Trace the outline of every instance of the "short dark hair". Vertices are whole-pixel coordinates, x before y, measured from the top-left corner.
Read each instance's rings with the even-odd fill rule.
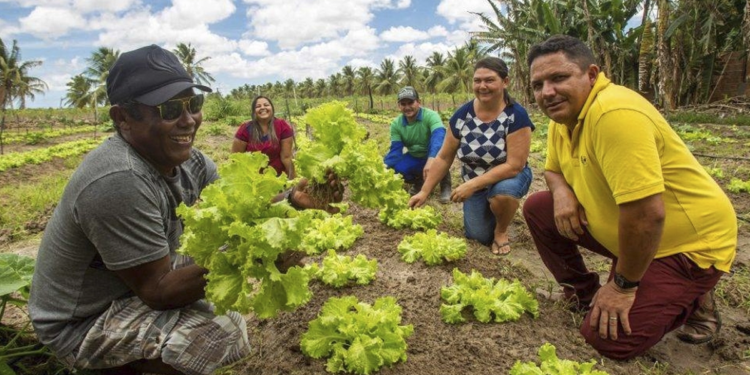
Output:
[[[534,60],[541,56],[561,52],[570,60],[577,64],[581,70],[585,71],[591,65],[596,63],[593,53],[582,41],[574,37],[566,35],[555,35],[542,42],[531,47],[528,54],[527,61],[529,68]]]
[[[506,63],[501,59],[497,57],[490,56],[481,59],[475,63],[474,68],[474,73],[479,69],[484,68],[495,72],[503,79],[507,78],[509,73],[509,69]],[[504,90],[504,98],[507,105],[511,104],[515,102],[508,92],[507,87]]]

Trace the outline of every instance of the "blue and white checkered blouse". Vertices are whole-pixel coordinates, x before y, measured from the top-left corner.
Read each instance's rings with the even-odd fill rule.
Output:
[[[507,106],[497,119],[489,123],[484,123],[476,117],[473,104],[475,100],[471,100],[456,111],[449,122],[452,134],[461,142],[457,155],[459,159],[463,164],[461,171],[464,182],[482,175],[492,168],[505,162],[507,158],[506,140],[507,135],[525,127],[530,127],[533,132],[535,128],[525,109],[519,103],[513,103]]]

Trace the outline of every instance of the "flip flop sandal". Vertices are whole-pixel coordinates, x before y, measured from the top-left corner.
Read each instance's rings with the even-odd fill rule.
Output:
[[[498,253],[497,251],[496,253],[492,247],[490,251],[493,255],[500,256],[505,256],[511,253],[512,249],[506,252],[499,252],[502,248],[506,247],[506,246],[510,248],[510,241],[508,241],[501,243],[496,242],[498,241],[493,240],[493,245],[497,246]]]

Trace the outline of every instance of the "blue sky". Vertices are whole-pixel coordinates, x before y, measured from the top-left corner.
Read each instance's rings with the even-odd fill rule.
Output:
[[[307,77],[322,78],[339,71],[344,65],[376,67],[386,56],[397,60],[412,54],[420,64],[434,51],[446,52],[468,40],[468,32],[481,29],[478,18],[469,12],[492,12],[486,0],[166,0],[152,1],[130,0],[0,0],[0,37],[9,46],[14,38],[18,40],[23,60],[43,60],[43,65],[31,71],[31,75],[42,79],[51,87],[47,93],[26,104],[30,107],[59,107],[68,81],[86,68],[86,60],[96,48],[103,46],[125,51],[154,43],[172,50],[178,42],[190,43],[197,49],[199,58],[210,57],[203,65],[216,79],[213,88],[225,93],[244,84],[255,84],[291,78],[298,81]]]

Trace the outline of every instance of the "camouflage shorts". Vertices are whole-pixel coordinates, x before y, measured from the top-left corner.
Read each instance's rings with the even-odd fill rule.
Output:
[[[86,369],[93,369],[117,367],[137,360],[161,358],[163,362],[183,373],[191,375],[210,374],[218,368],[233,363],[250,353],[250,348],[245,321],[238,313],[232,312],[219,316],[213,314],[209,304],[202,300],[180,309],[157,311],[151,309],[137,297],[132,297],[114,301],[109,309],[102,314],[88,332],[79,348],[62,360],[72,367]]]

